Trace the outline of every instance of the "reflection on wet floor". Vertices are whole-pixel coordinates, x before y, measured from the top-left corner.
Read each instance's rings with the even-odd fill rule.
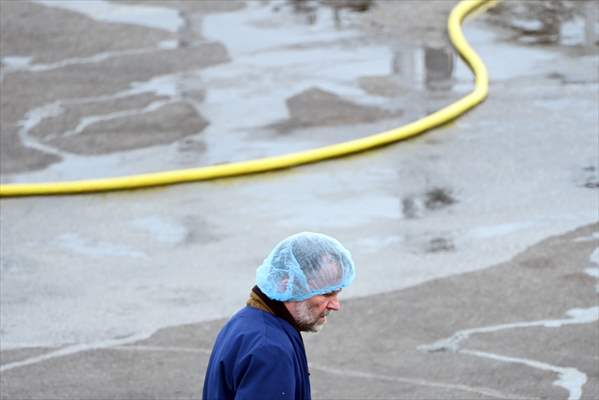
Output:
[[[427,45],[420,47],[409,47],[399,45],[394,51],[393,64],[393,72],[408,82],[412,82],[429,90],[451,90],[454,83],[454,65],[456,56],[452,48],[448,46],[439,46],[435,47]]]
[[[195,51],[199,54],[218,53],[215,49],[197,47],[208,42],[220,46],[223,54],[200,69],[189,53],[186,64],[169,74],[137,79],[126,88],[97,97],[82,95],[74,99],[60,99],[31,109],[20,118],[21,131],[17,139],[24,146],[63,160],[44,171],[29,174],[2,176],[3,181],[20,181],[86,178],[93,169],[93,177],[121,175],[229,162],[296,151],[364,136],[417,119],[448,104],[472,88],[472,74],[456,56],[440,30],[435,41],[410,43],[399,36],[374,41],[358,28],[360,19],[378,5],[374,0],[290,0],[286,2],[249,2],[245,8],[237,11],[207,15],[144,4],[117,4],[102,0],[84,1],[39,1],[35,4],[74,11],[101,22],[140,25],[176,34],[177,38],[158,41],[155,46],[114,50],[47,63],[35,63],[35,56],[2,54],[1,79],[9,81],[20,73],[59,74],[65,67],[74,71],[92,67],[122,68],[124,57],[134,63],[151,54],[157,61],[169,56],[166,51]],[[499,26],[517,32],[517,39],[524,42],[572,45],[597,43],[598,23],[597,4],[551,1],[535,3],[506,3],[493,11],[490,20]],[[517,63],[511,63],[504,53],[514,54],[513,46],[502,46],[496,34],[474,24],[466,27],[466,36],[477,45],[494,50],[485,54],[497,69],[491,71],[494,80],[511,78],[528,72],[555,56],[544,50],[521,48]],[[142,106],[135,105],[134,94],[154,96],[153,102]],[[170,88],[167,93],[159,93],[151,84],[161,81]],[[68,84],[69,74],[62,74],[60,85]],[[123,140],[124,131],[135,140]],[[272,131],[294,135],[271,135]],[[77,168],[86,162],[90,168]]]
[[[95,176],[126,174],[171,168],[166,166],[122,168],[120,156],[110,162],[111,153],[147,148],[148,166],[157,162],[150,148],[163,144],[179,143],[165,150],[172,155],[161,160],[179,159],[178,168],[236,161],[234,154],[246,153],[251,158],[281,153],[281,146],[267,146],[248,133],[274,129],[285,132],[310,127],[368,123],[402,116],[406,122],[422,116],[424,112],[407,108],[419,90],[451,90],[454,56],[449,47],[407,47],[398,43],[391,48],[371,43],[359,31],[345,26],[342,22],[356,13],[367,12],[373,2],[358,0],[280,3],[250,3],[242,11],[207,16],[201,19],[184,13],[175,16],[169,8],[125,4],[117,5],[101,0],[85,3],[92,8],[84,8],[81,2],[50,2],[39,0],[38,4],[80,12],[99,21],[139,24],[169,31],[202,31],[202,36],[224,44],[232,58],[231,62],[188,73],[171,74],[131,84],[131,89],[97,97],[63,100],[32,109],[21,120],[20,139],[25,146],[62,157],[63,162],[44,173],[24,175],[23,179],[79,179],[82,169],[72,167],[81,163],[76,154],[95,155],[88,159]],[[47,64],[31,63],[32,58],[3,56],[3,76],[17,71],[40,73],[81,66],[153,52],[159,57],[161,50],[180,47],[181,41],[168,40],[158,43],[156,47],[103,52],[87,57],[67,59]],[[159,120],[171,119],[177,124],[190,118],[183,118],[185,101],[196,111],[198,123],[184,129],[169,125],[154,132],[153,112]],[[332,136],[306,141],[304,136],[295,146],[290,142],[280,144],[286,152],[337,142]],[[153,103],[140,106],[128,103],[129,95],[142,93],[147,96],[158,94]],[[171,82],[176,88],[160,95],[150,85],[157,81]],[[141,138],[131,141],[117,140],[122,130]],[[311,98],[314,92],[322,102],[301,102],[302,98]],[[330,110],[321,118],[312,118],[319,110]],[[164,109],[179,106],[178,112],[165,114]],[[372,133],[359,131],[353,134],[357,137]],[[202,149],[190,155],[188,148]],[[161,16],[166,18],[160,23],[152,21]],[[102,166],[112,165],[110,171],[102,170]]]
[[[370,1],[334,1],[330,2],[295,2],[294,12],[307,12],[315,16],[308,22],[312,27],[307,31],[301,22],[290,19],[284,2],[272,6],[253,3],[240,12],[207,17],[202,21],[204,34],[215,41],[222,41],[233,58],[232,62],[212,68],[199,74],[186,74],[184,81],[176,74],[141,82],[142,86],[158,81],[177,81],[177,88],[146,107],[116,105],[124,92],[84,100],[85,106],[74,100],[54,102],[29,111],[21,121],[22,130],[19,136],[25,146],[62,157],[65,161],[58,168],[63,179],[81,169],[73,168],[74,154],[105,154],[185,140],[189,144],[188,137],[195,133],[202,150],[202,160],[192,159],[189,166],[232,161],[233,155],[244,148],[240,144],[247,130],[275,126],[299,127],[367,122],[402,114],[401,102],[392,103],[375,92],[363,91],[355,85],[361,77],[370,76],[414,80],[417,74],[414,68],[395,68],[398,59],[414,62],[420,53],[400,52],[392,59],[385,48],[364,43],[357,47],[358,32],[342,28],[339,22],[341,12],[367,11]],[[183,18],[167,8],[115,4],[100,0],[91,2],[37,2],[44,5],[80,12],[99,21],[139,24],[169,31],[190,30],[188,25],[198,21],[190,17]],[[161,41],[156,48],[104,52],[89,57],[68,59],[49,64],[31,64],[29,57],[3,57],[4,74],[15,71],[43,72],[67,67],[97,63],[116,58],[159,51],[166,46]],[[184,129],[168,125],[154,132],[151,114],[160,107],[174,107],[174,102],[186,98],[198,112],[198,123]],[[309,106],[294,107],[294,98],[315,89],[334,99],[323,105],[332,111],[318,121],[309,117],[315,110]],[[439,77],[447,78],[447,72],[434,72],[439,63],[428,57],[424,67],[434,71],[425,73],[427,85]],[[187,112],[181,102],[178,113],[156,114],[160,120],[169,119],[178,124]],[[99,113],[88,106],[90,102],[107,102],[112,111]],[[141,139],[130,141],[117,140],[123,129]],[[91,167],[99,176],[120,174]],[[198,100],[184,95],[199,90],[202,94]],[[334,114],[349,109],[350,119]],[[248,97],[257,112],[248,111]],[[209,129],[202,133],[205,119],[210,124]],[[397,99],[402,94],[397,91],[392,95]],[[187,150],[188,145],[174,147]],[[115,160],[114,170],[121,168]],[[326,140],[312,145],[327,144]],[[105,165],[107,160],[96,160]],[[260,153],[256,156],[272,155]]]
[[[510,2],[501,2],[494,8],[489,11],[491,21],[500,26],[511,29],[515,34],[515,39],[523,43],[532,44],[557,44],[569,46],[593,46],[599,44],[599,3],[595,1],[574,1],[550,0],[548,1]]]
[[[453,73],[455,60],[455,54],[453,48],[448,44],[432,46],[431,45],[411,46],[406,43],[394,43],[392,47],[393,56],[391,62],[392,75],[398,77],[403,83],[416,84],[421,88],[432,90],[450,90],[452,86]],[[373,0],[323,0],[319,1],[303,0],[290,0],[296,13],[305,16],[305,23],[313,26],[319,19],[319,7],[330,7],[333,11],[332,17],[336,28],[341,30],[344,25],[341,13],[366,12],[377,3]],[[396,91],[395,96],[400,94]]]
[[[332,16],[336,27],[341,28],[343,21],[341,13],[345,11],[356,12],[367,12],[373,5],[375,0],[320,0],[320,2],[315,0],[289,0],[295,13],[305,16],[306,23],[312,25],[318,20],[318,8],[322,5],[331,8],[333,12]]]

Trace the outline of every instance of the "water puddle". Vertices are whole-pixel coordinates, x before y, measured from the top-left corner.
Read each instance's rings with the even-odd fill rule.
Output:
[[[590,276],[595,278],[599,279],[599,268],[595,267],[596,268],[589,268],[585,269],[585,273]]]
[[[181,225],[174,221],[158,216],[150,216],[132,221],[132,225],[137,228],[144,230],[151,234],[154,238],[160,242],[168,244],[176,244],[182,242],[185,238],[187,234],[187,230]]]
[[[132,82],[130,89],[107,96],[55,102],[29,111],[22,123],[21,140],[25,146],[60,156],[64,160],[44,170],[2,177],[4,183],[107,177],[233,162],[297,151],[373,134],[414,120],[440,108],[472,89],[472,74],[449,45],[417,46],[394,39],[384,43],[370,39],[357,29],[343,27],[340,7],[326,7],[313,2],[272,3],[250,2],[245,9],[196,18],[187,18],[187,24],[201,24],[202,36],[211,41],[223,42],[232,61],[201,70],[181,72],[156,77],[146,82]],[[56,147],[29,134],[33,127],[43,131],[45,121],[63,111],[61,106],[111,99],[118,99],[140,93],[151,93],[169,98],[142,108],[116,112],[112,114],[82,116],[76,129],[56,133],[54,138],[73,138],[90,126],[109,121],[116,122],[152,114],[156,109],[183,99],[188,102],[210,123],[200,134],[169,144],[99,155],[77,155]],[[530,74],[553,59],[555,54],[545,49],[519,47],[504,42],[481,21],[470,21],[465,26],[466,37],[487,63],[493,81]],[[76,11],[100,21],[141,25],[177,32],[185,22],[175,9],[114,3],[102,0],[86,1],[60,1],[38,0],[40,4]],[[157,47],[100,53],[90,57],[66,59],[52,64],[30,64],[30,57],[3,57],[6,72],[17,69],[39,72],[177,47],[178,41],[158,42]],[[290,102],[316,91],[350,105],[361,112],[351,112],[351,116],[363,115],[362,120],[323,117],[329,124],[308,117],[318,111],[303,104],[293,109]],[[328,134],[306,134],[305,130],[327,125]],[[365,11],[369,6],[367,1],[355,9]],[[336,116],[343,111],[332,108]],[[440,94],[436,101],[428,97]],[[384,122],[372,125],[372,120]]]
[[[307,26],[294,22],[293,14],[285,14],[282,9],[275,15],[270,7],[251,2],[248,8],[239,12],[210,16],[204,21],[204,35],[210,39],[223,41],[234,62],[209,68],[203,74],[207,92],[207,97],[202,109],[213,124],[207,133],[253,129],[259,129],[286,118],[288,114],[286,100],[292,96],[314,87],[333,93],[361,104],[385,106],[386,102],[379,97],[366,94],[356,84],[357,77],[368,74],[385,75],[390,74],[391,54],[385,46],[368,46],[351,40],[359,38],[359,31],[336,31],[332,19],[320,18],[313,25]],[[213,142],[207,137],[209,149],[218,145],[218,140]],[[244,115],[243,122],[229,116]],[[327,9],[322,8],[319,12],[326,13]]]
[[[287,3],[277,3],[273,6],[252,1],[245,10],[207,16],[202,22],[203,35],[210,40],[222,41],[233,59],[230,63],[218,65],[205,70],[159,77],[145,83],[133,83],[127,92],[113,94],[114,99],[146,91],[178,99],[195,87],[205,92],[205,97],[196,107],[211,124],[201,135],[191,141],[191,147],[203,150],[189,152],[185,143],[110,155],[80,157],[53,147],[28,135],[31,128],[40,124],[60,111],[60,102],[31,110],[22,124],[24,128],[20,135],[25,146],[61,156],[64,162],[50,166],[47,170],[3,178],[3,182],[15,182],[111,176],[213,164],[240,160],[237,154],[247,154],[249,158],[269,156],[338,142],[331,136],[286,137],[273,143],[273,136],[261,137],[260,133],[269,132],[274,125],[290,118],[287,101],[294,96],[317,89],[364,107],[377,107],[391,115],[404,114],[402,121],[414,120],[423,115],[422,110],[411,110],[398,88],[393,97],[380,92],[394,86],[411,86],[415,90],[450,90],[456,62],[450,48],[412,48],[399,45],[372,45],[359,30],[339,29],[339,9],[334,7],[314,7],[307,18]],[[180,28],[181,23],[168,9],[114,4],[103,1],[86,2],[78,1],[40,2],[44,4],[89,14],[102,21],[158,26],[153,19],[158,15],[165,15],[162,28],[172,31]],[[137,49],[124,51],[101,53],[91,57],[70,59],[51,64],[29,65],[25,62],[11,62],[12,66],[35,72],[61,68],[68,65],[98,62],[110,58],[157,50]],[[104,120],[131,117],[149,111],[141,109],[100,116],[91,115],[83,117],[75,130],[63,132],[59,135],[65,137],[76,135],[89,126]],[[374,130],[354,130],[345,140],[378,132]],[[158,44],[158,49],[175,46],[176,41]],[[369,119],[367,108],[364,112],[366,124]],[[155,157],[160,152],[167,157]],[[90,168],[80,168],[86,162]],[[412,97],[407,103],[415,104]]]
[[[558,56],[555,52],[545,49],[513,44],[509,42],[502,41],[499,33],[491,30],[481,21],[471,21],[463,27],[465,37],[481,58],[487,67],[491,82],[505,80],[528,75],[538,75],[540,67],[549,71],[548,62],[554,59]],[[460,62],[457,66],[455,74],[457,81],[463,83],[471,80],[472,74],[465,64]]]
[[[532,228],[539,225],[537,223],[529,222],[519,222],[515,223],[502,224],[489,226],[483,226],[473,229],[463,236],[465,240],[494,238],[494,237],[510,235],[521,230]]]
[[[9,56],[6,56],[2,58],[2,64],[4,64],[7,68],[11,69],[15,69],[22,68],[30,64],[32,60],[32,57]]]
[[[388,75],[391,71],[391,52],[383,46],[374,46],[359,42],[360,32],[335,29],[334,18],[323,17],[308,27],[296,21],[297,16],[253,1],[246,10],[207,16],[202,23],[203,35],[209,39],[223,42],[234,60],[230,63],[218,65],[205,70],[180,73],[159,77],[146,82],[132,83],[129,90],[100,98],[69,100],[70,104],[120,98],[141,93],[152,93],[158,96],[169,96],[171,101],[187,98],[186,92],[202,91],[206,96],[194,105],[211,124],[197,138],[171,145],[100,156],[78,156],[52,147],[28,134],[34,126],[43,129],[44,119],[55,116],[67,102],[51,104],[30,111],[22,122],[21,139],[26,146],[59,155],[64,159],[61,163],[52,165],[46,170],[14,176],[3,180],[15,182],[111,176],[213,164],[240,160],[238,154],[244,154],[251,158],[278,154],[336,142],[333,138],[295,138],[274,143],[271,137],[259,141],[251,132],[269,131],[268,126],[288,118],[286,99],[314,87],[324,90],[361,105],[388,107],[392,102],[380,96],[370,95],[359,87],[356,80],[363,75]],[[119,112],[111,115],[90,115],[82,118],[76,129],[61,133],[62,137],[75,136],[88,126],[109,119],[117,119],[142,114],[148,110],[139,109]],[[116,54],[101,54],[84,60],[68,60],[50,65],[28,66],[32,70],[42,70],[82,62],[94,62]],[[82,4],[78,2],[66,2],[60,6],[78,8]],[[332,13],[330,9],[321,7],[317,10],[322,15]],[[363,136],[365,132],[354,132],[355,137]],[[108,5],[104,2],[97,2],[104,8]],[[89,168],[80,168],[85,163],[89,164]]]
[[[154,146],[149,148],[96,156],[80,155],[67,152],[50,145],[46,139],[55,139],[57,134],[42,139],[31,134],[32,129],[43,127],[44,121],[61,115],[68,106],[98,103],[108,103],[139,95],[153,95],[167,100],[155,101],[141,108],[99,115],[90,115],[82,117],[77,125],[73,130],[62,132],[59,137],[76,136],[89,126],[102,121],[108,121],[130,116],[136,116],[154,111],[163,106],[184,100],[185,90],[194,90],[194,84],[185,84],[185,80],[194,79],[192,73],[160,76],[144,82],[133,82],[129,89],[106,96],[88,97],[55,102],[30,110],[20,122],[19,138],[25,146],[60,156],[63,161],[50,166],[45,170],[4,177],[2,182],[30,182],[50,180],[67,180],[105,177],[148,172],[148,165],[150,171],[159,171],[165,159],[177,166],[176,160],[180,158],[177,146]],[[182,85],[188,89],[181,89]]]
[[[105,256],[118,257],[147,258],[147,255],[141,251],[135,250],[123,245],[114,243],[100,242],[86,239],[75,233],[67,233],[56,238],[56,244],[64,249],[80,255],[96,257],[107,257]]]

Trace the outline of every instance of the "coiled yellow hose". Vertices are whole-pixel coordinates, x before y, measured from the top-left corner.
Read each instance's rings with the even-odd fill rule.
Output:
[[[463,0],[454,7],[448,19],[448,29],[451,42],[460,55],[469,66],[475,77],[475,86],[473,91],[461,99],[421,119],[398,128],[358,139],[310,150],[283,155],[221,165],[120,177],[76,181],[41,183],[21,183],[0,185],[0,197],[67,194],[133,189],[156,186],[213,179],[282,169],[343,156],[364,151],[412,137],[456,118],[484,100],[488,92],[488,77],[486,67],[464,38],[461,28],[463,18],[490,0]]]

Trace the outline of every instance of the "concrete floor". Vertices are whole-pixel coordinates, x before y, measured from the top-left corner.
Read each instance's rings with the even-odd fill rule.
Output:
[[[280,172],[131,192],[0,200],[0,395],[2,399],[86,399],[199,398],[212,340],[228,316],[244,303],[261,260],[280,239],[299,230],[321,231],[336,237],[352,251],[359,271],[354,285],[344,292],[344,306],[319,335],[305,334],[314,398],[335,399],[598,398],[599,390],[598,206],[599,202],[599,59],[593,23],[598,13],[592,3],[561,2],[563,21],[537,17],[548,12],[507,3],[466,22],[465,34],[487,64],[491,78],[489,99],[460,119],[417,138],[365,154]],[[75,10],[77,2],[53,4],[2,1],[0,17],[1,92],[0,177],[3,183],[77,179],[192,167],[285,153],[380,132],[410,122],[463,96],[472,87],[469,72],[449,50],[443,27],[452,2],[378,2],[364,13],[312,3],[298,11],[290,3],[153,1],[99,2]],[[114,22],[118,6],[125,8],[130,22]]]

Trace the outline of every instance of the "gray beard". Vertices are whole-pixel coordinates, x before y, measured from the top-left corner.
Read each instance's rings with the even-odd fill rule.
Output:
[[[297,304],[296,311],[297,315],[296,318],[296,322],[301,331],[310,332],[319,332],[323,327],[325,323],[318,323],[320,316],[314,317],[311,312],[310,308],[306,302],[302,302]]]

